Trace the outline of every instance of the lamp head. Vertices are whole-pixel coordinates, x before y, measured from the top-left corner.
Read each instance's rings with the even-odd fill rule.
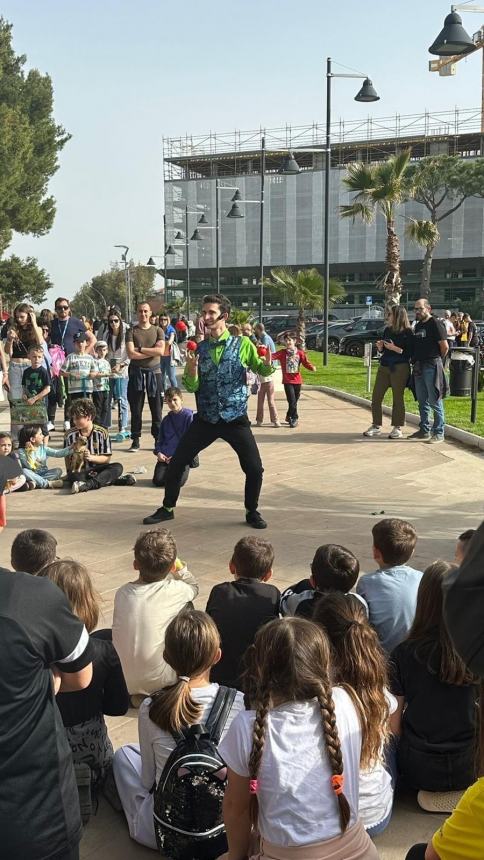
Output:
[[[208,219],[207,219],[205,214],[202,214],[200,218],[198,219],[198,223],[203,225],[204,224],[208,224]]]
[[[299,166],[292,152],[289,152],[284,158],[280,168],[279,167],[278,173],[284,175],[289,175],[298,174],[300,170]]]
[[[170,244],[166,249],[165,254],[166,256],[173,255],[173,256],[175,255],[175,251],[172,245]]]
[[[237,202],[233,202],[230,210],[227,214],[227,218],[243,218],[244,216]]]
[[[203,237],[198,229],[195,229],[195,230],[192,236],[190,237],[192,241],[201,241]]]
[[[433,43],[429,48],[429,53],[440,56],[451,56],[467,53],[475,47],[474,42],[462,26],[462,18],[454,11],[446,16],[443,28]]]
[[[231,202],[236,202],[241,200],[242,199],[241,196],[239,188],[238,190],[237,188],[234,194],[231,199]]]
[[[184,237],[181,231],[177,231],[174,238],[175,238],[175,241],[183,239]]]
[[[149,260],[147,261],[146,266],[155,266],[155,261],[154,263],[153,257],[150,256]]]
[[[374,102],[379,100],[380,98],[377,94],[370,79],[366,78],[363,83],[362,87],[356,95],[354,100],[358,102]]]

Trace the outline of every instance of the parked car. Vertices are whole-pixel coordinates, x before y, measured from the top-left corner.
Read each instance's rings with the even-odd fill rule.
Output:
[[[328,331],[328,344],[329,352],[338,354],[339,348],[340,339],[353,331],[357,332],[366,330],[368,323],[375,324],[378,320],[365,317],[358,317],[353,319],[330,324]],[[315,348],[319,350],[323,350],[323,329],[317,338]]]
[[[298,313],[292,313],[285,315],[264,317],[263,320],[267,333],[275,339],[282,335],[282,333],[288,330],[294,331],[297,325]],[[322,314],[312,315],[306,314],[306,332],[313,325],[322,324]],[[329,313],[329,319],[333,321],[338,319],[334,313]]]
[[[372,356],[377,356],[376,341],[382,339],[385,328],[384,320],[367,321],[372,323],[372,327],[368,326],[365,330],[354,331],[341,338],[339,342],[339,353],[350,356],[363,357],[365,349],[365,344],[369,342],[373,344]]]

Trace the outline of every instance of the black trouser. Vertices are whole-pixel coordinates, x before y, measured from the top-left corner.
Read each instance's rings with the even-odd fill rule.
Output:
[[[128,390],[127,395],[131,413],[131,439],[140,439],[142,431],[142,415],[145,398],[145,389],[137,390],[136,384],[130,376],[128,383]],[[157,391],[155,396],[148,396],[148,402],[152,418],[151,429],[151,433],[154,439],[157,439],[162,417],[163,391],[161,373],[155,374],[157,386]]]
[[[473,740],[469,741],[467,745],[452,752],[434,752],[424,751],[413,746],[404,732],[400,739],[397,754],[397,761],[398,769],[402,777],[409,786],[416,790],[437,791],[453,791],[467,788],[474,780],[475,751]]]
[[[67,472],[67,481],[72,484],[76,481],[86,482],[90,489],[97,489],[114,484],[119,477],[121,477],[123,470],[123,466],[118,463],[110,463],[106,464],[92,464],[86,469],[81,470],[77,472]]]
[[[427,847],[427,843],[419,843],[412,846],[406,855],[405,860],[425,860],[425,854]]]
[[[169,464],[161,461],[157,461],[152,481],[153,485],[159,487],[165,487],[167,470]],[[180,483],[180,487],[184,486],[189,476],[190,466],[185,466]]]
[[[53,377],[52,375],[50,382],[51,389],[48,396],[48,421],[55,424],[55,419],[57,406],[63,406],[62,386],[61,377]]]
[[[111,400],[110,391],[94,391],[92,396],[93,402],[96,408],[96,423],[102,427],[109,428],[111,421]]]
[[[237,455],[242,469],[246,476],[245,491],[245,510],[252,512],[257,510],[260,491],[262,486],[263,468],[260,456],[247,415],[242,416],[231,422],[220,420],[214,424],[204,421],[196,414],[192,423],[181,439],[171,460],[167,472],[163,505],[168,508],[175,507],[179,494],[182,476],[185,468],[200,452],[218,439],[222,439],[230,445]]]
[[[284,383],[284,388],[288,404],[288,412],[287,410],[286,420],[294,419],[298,420],[297,403],[300,396],[301,384],[288,383]]]

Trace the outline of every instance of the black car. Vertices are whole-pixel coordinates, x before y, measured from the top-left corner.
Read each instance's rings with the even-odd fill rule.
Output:
[[[376,357],[377,351],[375,344],[378,340],[382,339],[385,328],[384,320],[375,320],[366,322],[370,323],[364,331],[352,332],[340,339],[339,344],[339,353],[350,356],[359,357],[363,357],[365,349],[365,344],[369,342],[373,344],[373,349],[372,354]]]

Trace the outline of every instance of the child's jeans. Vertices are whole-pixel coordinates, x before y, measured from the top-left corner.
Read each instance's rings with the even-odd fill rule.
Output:
[[[49,484],[49,481],[56,480],[60,478],[62,474],[62,469],[58,468],[48,469],[40,469],[35,471],[27,468],[23,468],[23,473],[28,481],[33,482],[37,488],[47,488]]]
[[[118,406],[118,427],[119,431],[126,431],[128,426],[128,401],[127,397],[128,383],[128,376],[110,380],[111,398],[117,402]]]

